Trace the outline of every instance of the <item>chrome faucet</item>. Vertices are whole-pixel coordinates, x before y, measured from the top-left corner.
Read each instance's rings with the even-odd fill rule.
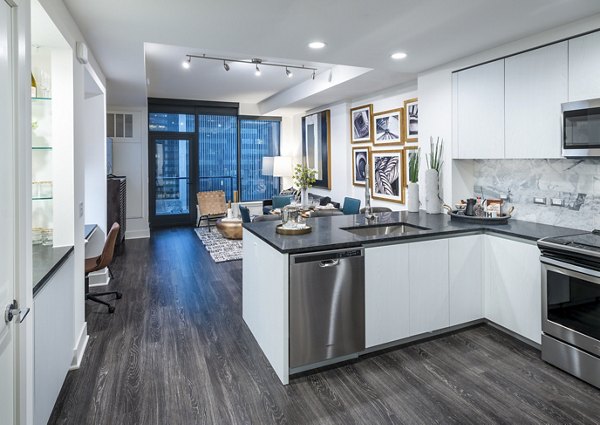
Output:
[[[372,212],[370,201],[371,201],[370,188],[370,173],[369,164],[367,160],[365,171],[365,210],[364,214],[367,221],[370,222],[375,221],[376,217]]]

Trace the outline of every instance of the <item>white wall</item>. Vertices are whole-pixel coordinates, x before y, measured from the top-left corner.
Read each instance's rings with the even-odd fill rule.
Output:
[[[138,127],[138,132],[134,131],[134,135],[139,133],[140,137],[127,141],[113,141],[113,174],[127,177],[127,197],[126,210],[127,220],[125,237],[129,239],[150,237],[148,207],[148,155],[147,151],[148,137],[147,108],[109,107],[107,112],[125,112],[134,114],[134,121],[133,125]]]
[[[471,160],[452,160],[452,72],[457,70],[516,53],[542,45],[560,40],[600,28],[600,15],[594,16],[529,37],[443,65],[419,74],[418,79],[419,103],[420,114],[419,121],[420,144],[422,154],[429,153],[428,141],[430,136],[443,138],[445,143],[444,162],[441,178],[442,194],[444,201],[449,204],[463,198],[472,196],[474,179],[473,174],[473,164]],[[421,200],[423,202],[424,193],[422,189]],[[487,136],[482,134],[482,139]]]
[[[372,103],[374,113],[403,107],[404,101],[411,98],[418,97],[415,82],[388,89],[370,96],[328,106],[324,106],[307,112],[307,114],[329,109],[331,116],[331,159],[332,175],[331,190],[311,188],[310,192],[329,197],[334,201],[342,203],[345,196],[361,199],[361,207],[364,207],[364,186],[353,186],[352,181],[352,148],[362,144],[350,144],[350,125],[349,110],[354,107]],[[298,155],[295,159],[298,163],[301,159],[301,146],[302,140],[301,119],[302,115],[296,115],[294,119],[294,136],[293,140],[294,148]],[[387,201],[373,199],[370,205],[388,207],[394,210],[406,209],[406,205]]]

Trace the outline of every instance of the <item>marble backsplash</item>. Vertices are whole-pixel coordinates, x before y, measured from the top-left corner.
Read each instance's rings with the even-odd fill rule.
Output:
[[[554,159],[550,160],[474,160],[474,195],[486,198],[498,198],[508,196],[508,203],[516,208],[513,217],[522,220],[586,230],[600,228],[600,159]],[[533,204],[534,197],[547,197],[547,205]],[[551,206],[551,198],[563,199],[563,206]]]

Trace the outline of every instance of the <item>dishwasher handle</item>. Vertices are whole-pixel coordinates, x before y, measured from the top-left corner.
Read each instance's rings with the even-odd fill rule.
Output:
[[[318,266],[322,268],[333,267],[339,265],[340,261],[339,259],[333,259],[329,260],[320,261]]]

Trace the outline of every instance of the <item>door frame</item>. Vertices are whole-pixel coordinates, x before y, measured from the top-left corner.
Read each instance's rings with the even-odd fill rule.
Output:
[[[196,185],[193,176],[197,175],[197,161],[194,159],[197,155],[197,135],[193,133],[163,132],[149,132],[148,139],[148,171],[149,183],[148,187],[149,197],[149,219],[151,228],[156,227],[179,225],[188,225],[193,224],[196,216],[195,207],[196,203],[195,201]],[[155,167],[156,149],[156,140],[187,140],[189,144],[188,153],[189,156],[188,183],[189,214],[167,215],[156,215],[156,171]]]

